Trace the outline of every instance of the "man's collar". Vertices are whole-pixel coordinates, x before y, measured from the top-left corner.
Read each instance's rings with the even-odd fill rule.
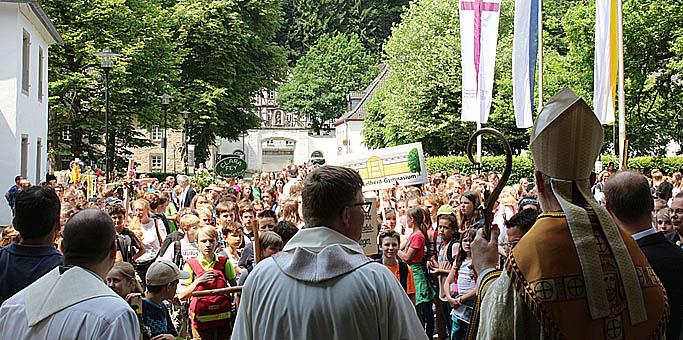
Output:
[[[330,245],[338,244],[356,253],[364,254],[362,247],[356,242],[335,230],[329,227],[323,226],[316,226],[318,227],[305,228],[296,233],[292,239],[286,244],[283,250],[285,251],[297,248],[306,248],[315,252],[319,251]]]
[[[650,227],[639,232],[632,234],[632,238],[636,241],[643,238],[654,234],[657,232],[655,228],[654,227]]]

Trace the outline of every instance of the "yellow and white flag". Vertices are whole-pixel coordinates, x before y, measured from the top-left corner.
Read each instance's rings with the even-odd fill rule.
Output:
[[[602,124],[609,124],[615,122],[615,100],[617,83],[619,56],[618,51],[618,7],[617,0],[596,0],[596,9],[595,44],[594,75],[594,111],[597,117]]]

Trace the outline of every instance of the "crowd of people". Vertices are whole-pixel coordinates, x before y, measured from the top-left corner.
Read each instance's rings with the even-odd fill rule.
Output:
[[[2,302],[53,268],[64,263],[60,252],[65,224],[80,211],[92,209],[103,211],[111,218],[116,235],[115,263],[104,279],[110,288],[129,303],[140,305],[140,328],[148,339],[161,335],[214,339],[229,338],[239,302],[239,294],[226,294],[224,301],[211,301],[226,309],[209,315],[225,317],[204,324],[196,303],[201,298],[191,298],[194,291],[242,285],[254,266],[253,236],[255,227],[260,230],[261,259],[278,253],[304,225],[301,195],[306,174],[314,168],[290,165],[281,173],[256,174],[249,179],[231,179],[209,185],[200,190],[187,176],[168,177],[165,182],[151,181],[139,183],[133,200],[123,197],[117,187],[88,202],[82,191],[72,187],[65,190],[48,184],[7,191],[14,208],[19,200],[17,225],[3,229],[2,251],[19,256],[27,256],[20,245],[32,245],[31,237],[55,241],[30,256],[40,256],[39,266],[13,274],[26,276],[18,280],[3,280]],[[470,245],[483,222],[483,204],[501,176],[495,173],[463,174],[455,171],[430,174],[427,184],[381,190],[376,193],[380,228],[377,240],[380,252],[370,257],[383,264],[392,272],[413,304],[426,335],[446,339],[465,339],[476,297],[475,276]],[[523,178],[513,185],[505,186],[494,208],[494,223],[500,230],[498,241],[501,267],[510,252],[534,223],[541,211],[534,185]],[[683,200],[673,200],[680,190],[680,172],[665,177],[658,169],[647,180],[654,202],[652,225],[668,239],[680,246],[683,231]],[[27,195],[33,199],[48,200],[48,191],[54,192],[59,209],[58,220],[48,223],[53,227],[47,235],[31,235],[23,226],[38,226],[38,221],[22,222],[22,214],[34,215],[38,207],[24,201]],[[593,190],[596,200],[605,204],[605,185],[616,170],[612,168],[600,173]],[[22,210],[27,203],[30,211]]]
[[[680,340],[683,314],[683,249],[683,181],[679,172],[666,176],[658,169],[647,175],[607,168],[590,185],[588,175],[597,152],[576,160],[576,168],[548,163],[540,149],[534,153],[538,171],[505,186],[494,205],[491,235],[484,238],[484,204],[501,178],[497,173],[463,174],[457,170],[430,174],[426,183],[364,193],[359,173],[343,167],[289,164],[281,172],[226,179],[201,187],[186,175],[161,180],[141,179],[132,189],[106,185],[96,197],[87,197],[82,189],[53,183],[22,187],[19,182],[5,195],[14,213],[13,225],[3,229],[0,256],[0,326],[3,338],[41,338],[178,339],[265,339],[324,338],[333,333],[336,339],[479,339],[538,338],[606,331],[599,320],[621,317],[620,331],[660,335]],[[366,254],[359,243],[368,197],[373,197],[378,211],[378,254]],[[623,285],[626,297],[600,295],[605,284],[590,279],[591,269],[614,273],[612,282]],[[587,329],[573,329],[567,321],[585,317],[589,319]],[[560,273],[576,281],[557,282]],[[547,288],[563,296],[545,296]],[[543,266],[549,259],[562,265]],[[587,263],[593,254],[602,261]],[[575,312],[561,314],[563,305]],[[586,240],[599,240],[592,249]],[[605,334],[605,338],[621,338],[616,334]],[[622,318],[630,312],[631,324]],[[650,306],[643,313],[643,300]]]

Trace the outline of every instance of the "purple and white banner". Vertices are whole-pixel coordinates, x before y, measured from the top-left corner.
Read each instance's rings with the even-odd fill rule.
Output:
[[[477,121],[483,123],[487,122],[491,106],[495,64],[500,8],[500,0],[460,0],[459,4],[462,59],[462,110],[461,121]]]

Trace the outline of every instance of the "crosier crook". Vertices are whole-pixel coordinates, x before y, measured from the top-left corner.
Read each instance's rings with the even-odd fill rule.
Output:
[[[493,135],[502,143],[506,159],[504,171],[498,183],[487,199],[485,205],[483,212],[484,218],[484,237],[488,240],[491,233],[491,227],[493,220],[493,208],[499,196],[507,182],[511,174],[512,168],[512,151],[509,143],[503,134],[497,130],[492,128],[482,128],[471,135],[468,142],[467,151],[468,160],[476,167],[478,174],[481,170],[482,164],[476,161],[472,153],[472,149],[476,142],[477,137],[487,133]]]

